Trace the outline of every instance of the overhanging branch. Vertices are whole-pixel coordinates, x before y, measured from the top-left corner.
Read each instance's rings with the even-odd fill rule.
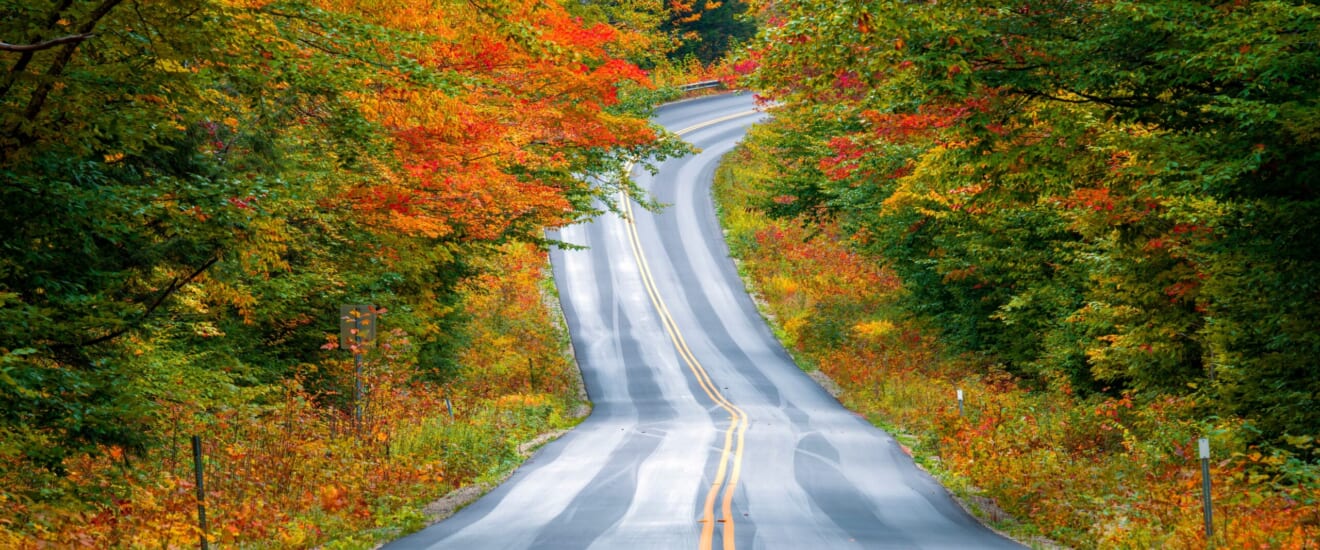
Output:
[[[160,307],[168,297],[188,284],[221,260],[219,255],[215,255],[183,279],[175,278],[159,293],[155,299],[136,320],[117,330],[99,337],[79,343],[77,347],[90,347],[118,337],[140,325],[150,317],[154,311]]]
[[[31,44],[12,44],[4,42],[0,42],[0,51],[19,52],[33,52],[53,48],[59,45],[80,42],[93,36],[93,33],[84,33],[80,34],[70,35]]]

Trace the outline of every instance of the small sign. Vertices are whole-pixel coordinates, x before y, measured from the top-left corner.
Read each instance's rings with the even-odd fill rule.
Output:
[[[364,345],[374,342],[376,331],[377,309],[373,306],[368,304],[346,304],[340,306],[340,348],[350,350],[359,342]]]
[[[1199,446],[1199,454],[1201,459],[1210,459],[1210,449],[1209,442],[1208,438],[1200,438],[1198,442]]]

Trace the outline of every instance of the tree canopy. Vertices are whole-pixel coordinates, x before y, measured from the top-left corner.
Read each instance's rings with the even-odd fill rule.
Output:
[[[62,458],[112,443],[132,450],[151,444],[155,406],[172,401],[203,402],[228,388],[272,382],[296,374],[315,387],[318,373],[298,367],[312,361],[336,326],[339,303],[374,303],[390,308],[392,324],[411,333],[424,370],[441,374],[452,360],[455,287],[495,245],[512,240],[543,242],[542,230],[597,214],[596,199],[621,190],[613,184],[588,185],[581,174],[617,171],[627,160],[677,151],[680,145],[647,121],[653,98],[642,72],[627,59],[645,52],[651,35],[607,20],[588,21],[558,2],[446,0],[419,5],[333,0],[2,0],[0,36],[0,218],[5,221],[0,281],[0,455],[58,471]]]
[[[683,0],[670,2],[669,16],[662,27],[680,37],[678,45],[668,56],[679,61],[691,55],[702,63],[710,64],[721,60],[739,44],[751,40],[756,32],[756,23],[748,14],[748,4],[742,0]]]
[[[892,265],[906,282],[908,310],[935,318],[958,348],[990,355],[1029,381],[1080,392],[1190,393],[1203,397],[1206,413],[1244,417],[1261,440],[1283,443],[1288,435],[1313,435],[1320,424],[1320,264],[1320,187],[1319,112],[1314,82],[1320,75],[1320,12],[1311,2],[1275,1],[830,2],[787,0],[758,5],[769,26],[749,58],[759,66],[754,80],[768,97],[780,103],[782,176],[766,209],[783,216],[838,217],[867,250]]]

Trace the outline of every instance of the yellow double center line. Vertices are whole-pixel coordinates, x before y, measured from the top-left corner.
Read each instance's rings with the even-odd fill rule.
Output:
[[[643,283],[663,325],[676,350],[708,397],[730,415],[730,423],[726,430],[718,468],[706,497],[703,509],[700,550],[712,549],[716,519],[714,509],[716,501],[723,490],[721,514],[723,549],[735,550],[735,523],[730,506],[740,477],[748,422],[746,413],[736,406],[721,393],[709,374],[692,352],[658,291],[645,256],[634,219],[632,201],[624,194],[621,200],[627,223],[628,235]],[[755,109],[717,118],[679,130],[676,134],[683,135],[708,126],[758,113]]]

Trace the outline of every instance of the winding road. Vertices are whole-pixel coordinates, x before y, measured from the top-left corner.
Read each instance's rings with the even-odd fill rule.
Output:
[[[845,409],[798,368],[773,337],[744,288],[724,244],[709,195],[709,184],[719,160],[762,116],[750,95],[721,95],[667,105],[658,110],[657,121],[702,149],[701,153],[663,163],[657,176],[638,174],[637,181],[668,207],[657,214],[626,204],[627,216],[603,215],[593,223],[564,228],[556,238],[589,248],[551,254],[561,300],[594,411],[578,428],[542,448],[498,488],[446,520],[388,545],[388,549],[592,548],[638,550],[647,549],[1021,548],[980,525],[904,453],[892,437]]]

